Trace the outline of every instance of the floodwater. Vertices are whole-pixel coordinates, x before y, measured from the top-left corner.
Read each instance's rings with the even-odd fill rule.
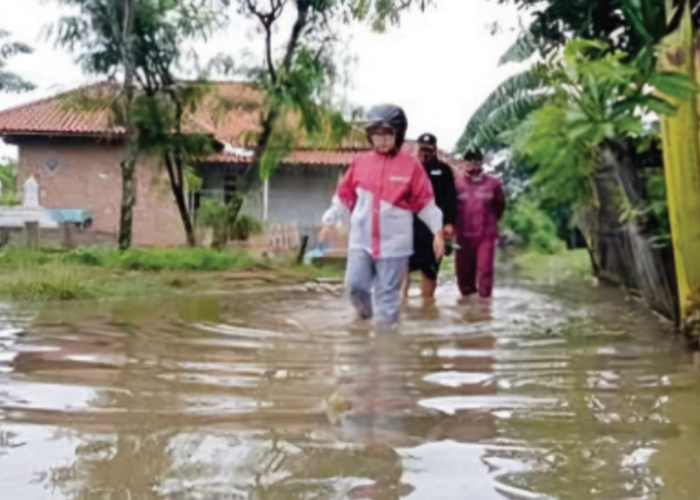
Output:
[[[458,302],[453,283],[442,288],[435,308],[412,303],[398,331],[377,333],[354,324],[346,303],[332,294],[298,288],[191,297],[167,303],[100,304],[89,303],[0,310],[0,498],[11,500],[224,500],[291,500],[372,499],[376,500],[607,499],[700,499],[700,379],[691,355],[664,324],[618,290],[583,282],[549,287],[502,281],[492,304]]]

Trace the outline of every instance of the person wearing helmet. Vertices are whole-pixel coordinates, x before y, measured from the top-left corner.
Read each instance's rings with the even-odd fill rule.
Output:
[[[466,174],[456,178],[456,186],[458,202],[456,230],[456,237],[459,248],[456,252],[455,261],[458,286],[462,296],[469,296],[478,293],[481,298],[490,298],[492,294],[495,249],[498,236],[498,223],[505,209],[505,199],[500,180],[496,177],[485,174],[483,170],[483,155],[477,147],[469,150],[464,157],[466,164]]]
[[[427,133],[422,135],[417,139],[418,149],[418,158],[430,179],[437,205],[443,213],[443,232],[446,239],[453,238],[457,203],[454,176],[450,167],[437,158],[437,139],[434,135]],[[414,216],[414,252],[409,261],[409,273],[415,271],[421,271],[422,277],[421,295],[425,299],[433,299],[437,286],[437,278],[441,260],[437,258],[433,250],[431,229],[418,217]],[[409,284],[410,280],[408,276],[404,284],[404,296],[408,296]]]
[[[436,256],[441,257],[444,252],[442,211],[436,205],[430,181],[423,168],[415,158],[401,150],[408,124],[404,111],[396,105],[382,105],[371,108],[367,115],[366,132],[373,151],[355,156],[341,181],[330,207],[323,216],[322,223],[326,228],[348,218],[350,227],[346,279],[351,301],[361,319],[374,318],[377,323],[390,324],[398,320],[401,304],[401,286],[407,272],[409,259],[413,252],[413,213],[423,220],[433,234],[433,248]],[[320,240],[325,239],[325,229],[321,230]]]

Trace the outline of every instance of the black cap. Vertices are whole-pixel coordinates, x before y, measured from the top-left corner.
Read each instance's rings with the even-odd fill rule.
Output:
[[[479,148],[474,146],[469,148],[465,153],[464,157],[464,161],[483,161],[484,156],[482,152]]]
[[[435,147],[437,147],[437,139],[434,135],[429,133],[424,133],[426,134],[422,134],[417,140],[417,143],[421,145],[427,145]]]

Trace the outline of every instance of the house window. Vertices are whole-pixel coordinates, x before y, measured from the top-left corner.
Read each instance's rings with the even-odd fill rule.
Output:
[[[194,195],[193,204],[194,210],[199,208],[201,198],[208,198],[227,204],[232,201],[237,192],[238,188],[239,177],[241,173],[241,166],[228,164],[205,164],[200,166],[200,174],[202,178],[202,186],[200,192]]]

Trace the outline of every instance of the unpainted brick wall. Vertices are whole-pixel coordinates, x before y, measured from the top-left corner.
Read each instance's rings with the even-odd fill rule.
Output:
[[[75,144],[54,141],[45,143],[20,144],[19,151],[18,183],[19,189],[32,174],[40,186],[40,203],[47,208],[77,208],[91,210],[94,224],[88,231],[111,234],[118,233],[121,193],[121,172],[119,164],[124,146],[118,143],[102,142]],[[133,244],[137,246],[171,247],[183,245],[185,241],[183,226],[169,186],[165,169],[153,158],[141,157],[137,165],[137,197],[134,209]]]

